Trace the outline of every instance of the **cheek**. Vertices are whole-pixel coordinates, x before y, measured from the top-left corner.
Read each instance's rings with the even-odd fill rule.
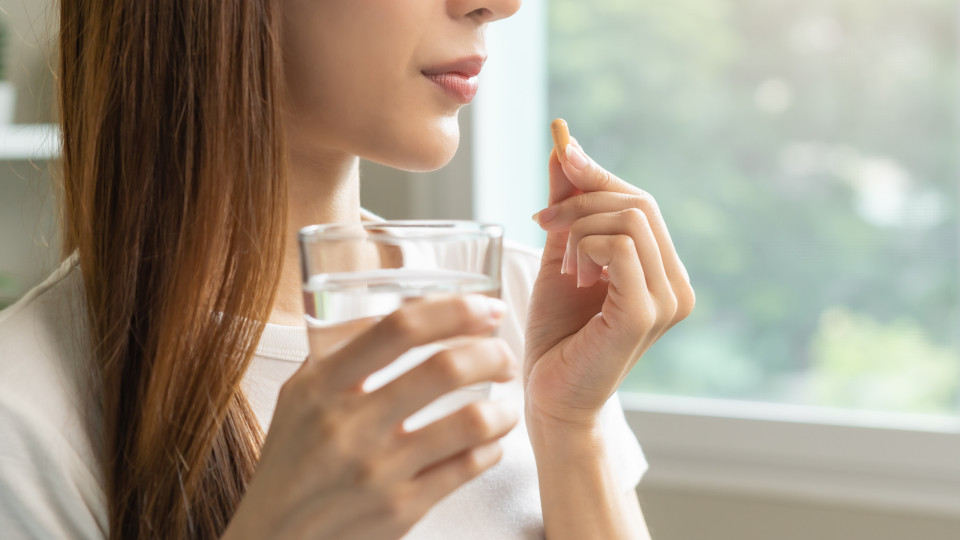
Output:
[[[336,149],[391,166],[412,170],[431,170],[446,164],[455,152],[459,141],[457,108],[438,95],[431,82],[421,75],[418,55],[424,43],[429,43],[419,28],[430,28],[428,15],[407,9],[392,15],[379,12],[372,16],[359,16],[370,12],[357,9],[348,16],[315,10],[288,21],[284,31],[283,49],[288,100],[287,120],[291,143],[306,152]],[[324,2],[342,6],[350,2]]]
[[[383,65],[395,62],[392,58],[384,58],[384,54],[377,47],[379,40],[363,39],[363,21],[339,21],[336,12],[317,8],[313,10],[304,10],[300,19],[286,21],[282,45],[288,106],[291,118],[311,123],[333,121],[338,116],[354,116],[364,109],[363,104],[369,103],[386,76]],[[339,5],[339,2],[326,2],[325,5]]]

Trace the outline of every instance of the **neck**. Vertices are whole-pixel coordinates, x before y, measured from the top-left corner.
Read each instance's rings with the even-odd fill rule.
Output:
[[[295,326],[303,325],[303,305],[297,232],[305,226],[326,223],[351,223],[361,221],[359,193],[359,159],[352,155],[332,151],[328,152],[293,153],[289,161],[288,174],[289,186],[287,239],[282,271],[277,296],[270,318],[271,323]]]

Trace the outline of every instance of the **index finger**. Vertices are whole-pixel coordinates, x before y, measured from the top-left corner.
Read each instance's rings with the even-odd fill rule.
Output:
[[[603,168],[587,155],[576,139],[572,138],[564,153],[564,159],[560,162],[564,175],[574,188],[582,192],[589,192],[608,191],[628,194],[637,193],[639,189]]]
[[[403,306],[361,333],[325,358],[309,360],[325,367],[323,371],[326,383],[336,388],[359,388],[368,376],[389,364],[411,348],[458,336],[486,334],[499,325],[506,311],[506,304],[499,299],[480,295],[466,295],[417,299]]]
[[[601,192],[607,192],[620,194],[636,201],[634,206],[642,210],[648,219],[659,247],[671,281],[676,285],[682,285],[682,280],[689,280],[689,276],[677,253],[664,219],[654,198],[647,192],[621,179],[600,166],[585,153],[575,139],[571,139],[562,164],[562,173],[572,186],[585,194],[579,203],[584,203],[588,200],[597,200],[604,199]],[[584,211],[597,209],[580,208]]]
[[[567,123],[562,119],[557,118],[551,125],[551,131],[554,144],[554,148],[550,155],[549,166],[549,193],[548,204],[555,204],[581,192],[573,185],[562,168],[562,163],[566,147],[570,144],[570,137]]]

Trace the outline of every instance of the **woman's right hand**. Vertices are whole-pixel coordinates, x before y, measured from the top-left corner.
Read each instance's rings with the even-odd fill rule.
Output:
[[[498,440],[512,429],[518,421],[517,405],[481,400],[420,429],[406,433],[402,421],[438,397],[457,388],[487,381],[507,382],[519,372],[516,360],[502,339],[484,338],[501,322],[506,306],[499,299],[472,296],[424,299],[406,305],[329,354],[311,357],[283,386],[256,472],[225,534],[228,539],[297,538],[323,539],[364,538],[397,538],[403,535],[440,499],[498,462],[502,452]],[[459,336],[475,336],[437,354],[385,386],[369,393],[362,390],[363,380],[411,348]]]

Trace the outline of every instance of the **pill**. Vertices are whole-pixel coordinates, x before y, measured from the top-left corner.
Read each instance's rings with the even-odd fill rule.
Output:
[[[551,123],[551,132],[558,156],[562,158],[565,157],[565,148],[570,142],[570,138],[568,126],[565,120],[557,118]]]

